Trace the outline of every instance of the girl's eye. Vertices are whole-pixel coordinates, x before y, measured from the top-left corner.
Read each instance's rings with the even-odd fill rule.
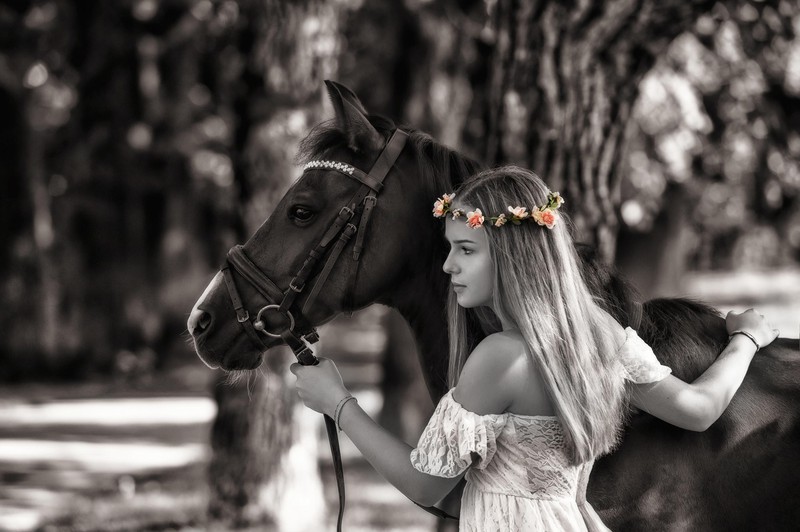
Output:
[[[289,215],[291,219],[302,222],[307,222],[312,218],[314,214],[311,210],[301,206],[295,206],[291,208]]]
[[[466,248],[462,248],[462,250],[465,255],[469,255],[473,253],[473,250]]]

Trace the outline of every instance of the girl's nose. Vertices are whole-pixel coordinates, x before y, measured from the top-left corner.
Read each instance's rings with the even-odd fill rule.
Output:
[[[451,261],[452,253],[449,253],[443,265],[443,271],[448,274],[452,275],[454,272],[455,267],[454,266],[452,259]]]

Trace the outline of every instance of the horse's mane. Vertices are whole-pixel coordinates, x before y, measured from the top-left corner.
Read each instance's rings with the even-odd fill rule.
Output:
[[[640,337],[652,346],[656,355],[662,363],[672,368],[675,375],[683,380],[691,382],[709,367],[727,344],[727,334],[725,324],[718,311],[702,302],[685,298],[660,298],[645,302],[643,306],[643,318],[639,331]]]
[[[624,326],[629,326],[636,330],[641,338],[651,346],[660,362],[672,368],[674,374],[683,380],[692,381],[704,371],[715,359],[728,341],[724,322],[717,311],[704,303],[684,298],[661,298],[643,302],[639,292],[613,268],[601,262],[593,247],[580,243],[576,247],[584,267],[584,278],[591,291],[599,300],[600,305]]]

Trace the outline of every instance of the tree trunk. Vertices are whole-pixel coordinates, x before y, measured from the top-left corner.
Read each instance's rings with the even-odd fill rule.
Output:
[[[291,427],[293,391],[275,366],[266,370],[262,379],[260,374],[249,374],[235,383],[217,382],[214,387],[214,397],[219,409],[212,427],[211,438],[212,459],[209,468],[209,477],[211,490],[208,509],[210,521],[222,527],[238,528],[256,525],[278,527],[278,521],[276,500],[262,500],[261,492],[269,492],[268,482],[278,480],[283,454],[290,446],[293,438]],[[280,366],[291,363],[285,352],[280,356],[271,358]]]
[[[635,232],[623,229],[619,232],[614,265],[627,280],[635,286],[644,299],[650,299],[658,297],[672,297],[683,292],[683,280],[686,269],[687,252],[691,230],[686,222],[690,217],[688,195],[681,184],[669,183],[664,193],[664,205],[669,206],[661,211],[652,224],[652,230],[645,232]]]
[[[566,198],[566,209],[575,222],[577,239],[597,246],[601,257],[609,262],[613,259],[618,227],[616,210],[619,200],[619,171],[624,134],[638,91],[639,82],[658,56],[677,35],[689,28],[699,14],[711,8],[714,1],[609,0],[602,2],[519,2],[512,0],[499,0],[493,5],[492,26],[495,42],[490,68],[486,149],[487,161],[519,164],[532,169]]]
[[[45,132],[33,125],[34,119],[29,117],[25,122],[25,165],[32,209],[32,230],[39,281],[38,290],[38,304],[37,313],[39,346],[50,366],[54,365],[57,352],[59,333],[58,311],[61,291],[57,262],[54,252],[55,230],[47,181],[47,170],[45,166]],[[32,112],[30,98],[25,98],[25,106],[29,116]]]
[[[292,161],[298,143],[312,125],[322,120],[323,80],[335,77],[339,47],[339,21],[341,6],[317,0],[289,3],[272,0],[265,2],[245,2],[240,4],[240,19],[248,24],[238,28],[235,43],[247,63],[232,73],[222,46],[217,58],[219,70],[228,77],[217,81],[220,85],[229,84],[236,89],[214,87],[216,94],[229,95],[232,101],[224,102],[236,113],[231,154],[236,184],[239,188],[243,217],[234,224],[242,240],[261,224],[298,173]],[[229,526],[274,526],[280,531],[324,529],[324,498],[317,464],[318,454],[314,424],[305,423],[305,415],[295,416],[296,395],[286,371],[292,361],[290,352],[278,349],[270,352],[262,369],[263,377],[229,386],[223,374],[213,386],[219,412],[212,429],[213,454],[209,472],[210,491],[209,516],[213,521],[222,521]]]

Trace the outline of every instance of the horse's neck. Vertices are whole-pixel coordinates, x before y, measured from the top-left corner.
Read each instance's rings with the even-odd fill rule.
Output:
[[[419,277],[399,288],[390,305],[398,310],[410,327],[414,336],[419,355],[419,359],[427,388],[435,403],[448,390],[447,373],[449,356],[446,314],[446,279],[443,278],[432,287],[429,278]]]

